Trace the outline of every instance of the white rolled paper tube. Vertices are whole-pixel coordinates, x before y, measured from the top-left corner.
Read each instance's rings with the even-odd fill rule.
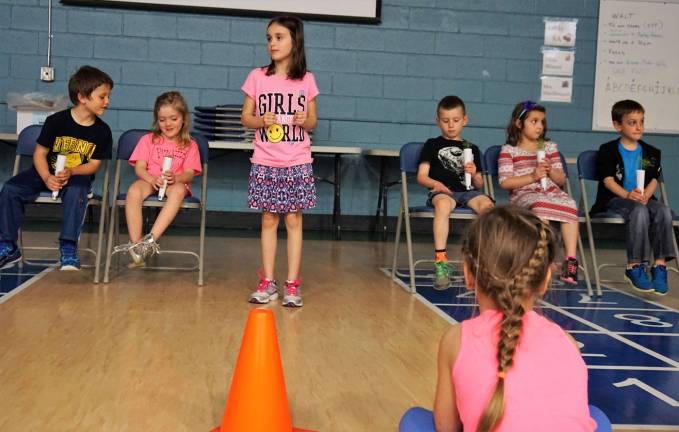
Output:
[[[466,164],[470,162],[473,162],[473,153],[471,148],[464,148],[463,151],[464,164]],[[465,172],[465,183],[467,190],[470,190],[472,186],[472,177],[470,173]]]
[[[637,188],[641,193],[643,197],[644,190],[645,180],[645,170],[639,169],[640,170],[636,170],[636,176]]]
[[[57,157],[55,170],[55,174],[57,174],[65,169],[66,157],[66,155],[60,154]],[[57,199],[59,194],[59,190],[57,190],[52,192],[52,199],[55,200]]]
[[[545,151],[543,150],[538,150],[537,153],[537,159],[538,163],[540,163],[544,161],[545,157]],[[547,190],[547,179],[548,178],[545,177],[541,178],[541,185],[543,189],[543,190]]]
[[[172,157],[170,156],[165,156],[163,160],[162,170],[161,171],[161,175],[164,175],[164,171],[165,172],[171,169],[172,161]],[[164,184],[163,185],[159,190],[158,196],[158,200],[163,200],[166,191],[167,185],[167,180],[164,180]]]

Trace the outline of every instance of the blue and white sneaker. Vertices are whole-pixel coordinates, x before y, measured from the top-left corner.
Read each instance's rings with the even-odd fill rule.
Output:
[[[626,269],[625,274],[625,278],[635,290],[646,293],[655,291],[654,290],[653,286],[647,275],[645,266],[642,264],[638,264],[629,269]]]
[[[663,296],[667,294],[668,290],[668,278],[667,267],[664,265],[656,265],[651,268],[652,281],[652,285],[654,290],[656,294]]]
[[[0,269],[2,269],[10,267],[17,262],[21,260],[21,252],[19,248],[14,244],[10,242],[6,242],[2,241],[4,242],[0,242]]]
[[[77,251],[77,243],[70,241],[64,240],[60,240],[60,271],[78,271],[81,269],[81,265],[79,257]]]

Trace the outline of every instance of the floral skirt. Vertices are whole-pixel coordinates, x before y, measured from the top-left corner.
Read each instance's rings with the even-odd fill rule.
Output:
[[[252,163],[249,179],[248,200],[249,208],[275,213],[289,213],[315,207],[317,200],[312,164],[304,164],[283,168],[271,167]]]

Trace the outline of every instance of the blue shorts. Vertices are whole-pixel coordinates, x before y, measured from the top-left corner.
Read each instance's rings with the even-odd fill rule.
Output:
[[[476,190],[467,190],[469,191],[457,192],[453,192],[453,195],[451,197],[455,202],[457,207],[465,207],[469,208],[468,205],[469,201],[479,196],[487,196],[480,191]],[[427,201],[426,206],[433,207],[432,201],[435,196],[444,193],[440,192],[429,192]]]

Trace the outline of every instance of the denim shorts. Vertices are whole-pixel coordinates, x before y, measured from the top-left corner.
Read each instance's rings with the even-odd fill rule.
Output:
[[[479,196],[485,195],[481,191],[475,190],[468,190],[470,191],[457,192],[453,192],[452,199],[456,202],[456,206],[461,207],[468,207],[468,203],[473,199]],[[435,196],[444,193],[440,192],[429,192],[427,201],[426,206],[433,207],[432,201]]]

